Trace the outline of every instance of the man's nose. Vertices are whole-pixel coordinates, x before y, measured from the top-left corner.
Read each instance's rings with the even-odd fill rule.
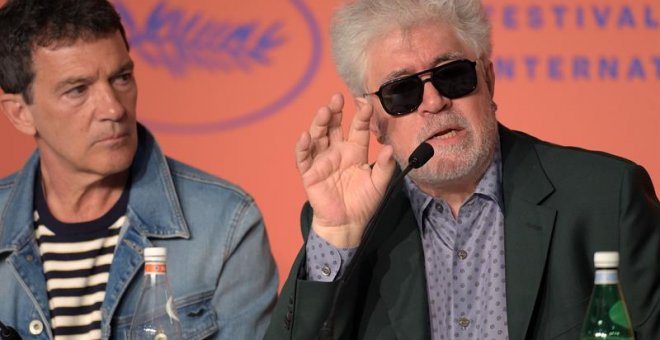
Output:
[[[121,120],[125,116],[126,112],[124,107],[119,99],[118,93],[109,85],[105,85],[100,87],[98,94],[96,112],[97,116],[101,119],[114,120],[114,121]]]
[[[431,77],[426,77],[428,78],[422,79],[423,89],[422,103],[420,105],[417,112],[424,113],[439,113],[447,109],[451,104],[451,100],[440,93],[436,88],[431,81]]]

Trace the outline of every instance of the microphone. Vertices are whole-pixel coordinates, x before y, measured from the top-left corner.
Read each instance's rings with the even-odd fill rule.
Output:
[[[425,164],[434,154],[434,150],[432,146],[426,142],[421,143],[413,152],[410,156],[408,160],[408,167],[415,169],[419,168]]]
[[[409,157],[407,166],[394,180],[383,196],[382,200],[366,226],[360,243],[351,262],[347,267],[342,278],[340,278],[336,289],[333,298],[329,313],[322,325],[316,340],[334,340],[333,330],[334,326],[334,319],[338,302],[343,290],[345,283],[349,281],[353,274],[364,253],[367,246],[375,232],[376,226],[380,221],[382,211],[387,204],[392,192],[400,186],[404,177],[412,170],[422,167],[434,154],[434,150],[432,146],[426,142],[423,142],[413,151]]]
[[[434,154],[434,150],[432,146],[426,142],[422,142],[411,154],[408,160],[408,164],[404,170],[397,176],[393,182],[393,184],[386,193],[384,197],[385,197],[391,192],[393,187],[397,186],[399,181],[413,169],[419,168],[425,164]]]

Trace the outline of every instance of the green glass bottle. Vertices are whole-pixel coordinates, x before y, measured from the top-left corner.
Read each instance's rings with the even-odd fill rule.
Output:
[[[595,272],[595,277],[594,286],[581,334],[581,340],[635,340],[634,333],[625,301],[618,279],[618,272],[619,256],[618,252],[597,252],[594,254]]]

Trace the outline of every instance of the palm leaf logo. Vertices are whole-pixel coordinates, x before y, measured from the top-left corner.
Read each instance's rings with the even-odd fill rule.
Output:
[[[184,9],[169,6],[165,0],[158,2],[150,12],[143,25],[138,23],[122,0],[115,0],[114,5],[122,17],[131,47],[141,58],[154,67],[163,67],[176,76],[181,76],[194,67],[212,71],[249,73],[254,67],[270,65],[272,55],[277,48],[282,46],[287,40],[282,34],[283,22],[277,21],[271,23],[219,21],[205,18],[199,13],[188,14]]]

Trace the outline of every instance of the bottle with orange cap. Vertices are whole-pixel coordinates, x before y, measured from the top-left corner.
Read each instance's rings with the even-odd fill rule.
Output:
[[[149,247],[144,250],[145,263],[144,276],[141,294],[133,318],[130,330],[129,338],[134,340],[141,339],[166,340],[177,340],[182,338],[181,327],[174,303],[167,275],[166,259],[167,255],[166,248],[160,247]]]

